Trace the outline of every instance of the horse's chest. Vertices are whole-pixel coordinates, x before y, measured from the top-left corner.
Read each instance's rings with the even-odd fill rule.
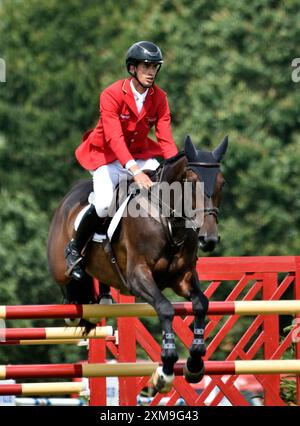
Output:
[[[160,258],[157,262],[155,266],[155,272],[159,274],[163,274],[165,273],[172,274],[176,274],[184,269],[186,269],[186,260],[184,256],[182,255],[176,255],[172,257],[172,259],[165,257]]]
[[[172,273],[177,273],[186,267],[186,260],[184,256],[175,256],[172,261],[169,267],[169,272]]]

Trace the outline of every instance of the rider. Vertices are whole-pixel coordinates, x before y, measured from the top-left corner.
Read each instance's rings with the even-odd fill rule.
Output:
[[[76,151],[76,157],[83,168],[92,172],[93,176],[94,200],[84,215],[77,230],[75,238],[68,243],[65,254],[67,262],[67,272],[72,278],[80,280],[84,275],[82,251],[93,234],[99,222],[99,218],[105,218],[113,198],[113,192],[120,178],[126,174],[132,175],[135,183],[149,189],[153,181],[142,171],[146,169],[154,170],[160,165],[154,157],[161,156],[166,159],[172,157],[178,152],[172,136],[170,113],[166,93],[159,88],[154,82],[163,61],[161,50],[154,43],[147,41],[140,41],[132,45],[127,52],[126,59],[126,67],[130,75],[128,79],[117,81],[105,89],[100,96],[100,117],[96,128],[85,133],[81,144]],[[147,136],[152,126],[155,126],[156,142]]]

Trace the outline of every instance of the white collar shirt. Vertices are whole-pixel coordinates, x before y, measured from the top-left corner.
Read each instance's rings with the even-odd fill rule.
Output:
[[[141,111],[147,94],[149,89],[148,89],[143,93],[142,94],[138,92],[135,88],[132,80],[130,80],[130,84],[133,94],[136,104],[139,115]]]

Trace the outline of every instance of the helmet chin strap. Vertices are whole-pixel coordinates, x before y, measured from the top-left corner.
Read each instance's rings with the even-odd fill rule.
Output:
[[[144,89],[148,89],[149,88],[142,83],[141,82],[138,78],[137,75],[136,71],[133,73],[132,74],[129,70],[129,74],[138,81],[138,82]],[[154,81],[153,82],[151,86],[153,85]]]
[[[128,71],[131,76],[135,78],[138,82],[144,89],[148,89],[149,87],[150,86],[144,86],[146,85],[142,84],[140,80],[138,79],[136,71],[136,67],[135,65],[135,69],[134,73],[132,73],[129,71]],[[153,82],[150,87],[151,87],[152,87],[155,81],[155,79],[161,67],[161,65],[160,63],[155,76]]]

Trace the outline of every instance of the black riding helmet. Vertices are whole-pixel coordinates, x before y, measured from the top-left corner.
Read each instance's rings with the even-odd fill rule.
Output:
[[[163,59],[161,51],[159,47],[153,43],[148,41],[140,41],[133,44],[128,50],[126,56],[126,64],[127,70],[129,74],[136,78],[136,75],[131,74],[129,70],[131,64],[132,65],[137,66],[140,62],[151,63],[156,63],[160,65],[157,70],[157,74],[158,73],[162,63],[163,63]]]

